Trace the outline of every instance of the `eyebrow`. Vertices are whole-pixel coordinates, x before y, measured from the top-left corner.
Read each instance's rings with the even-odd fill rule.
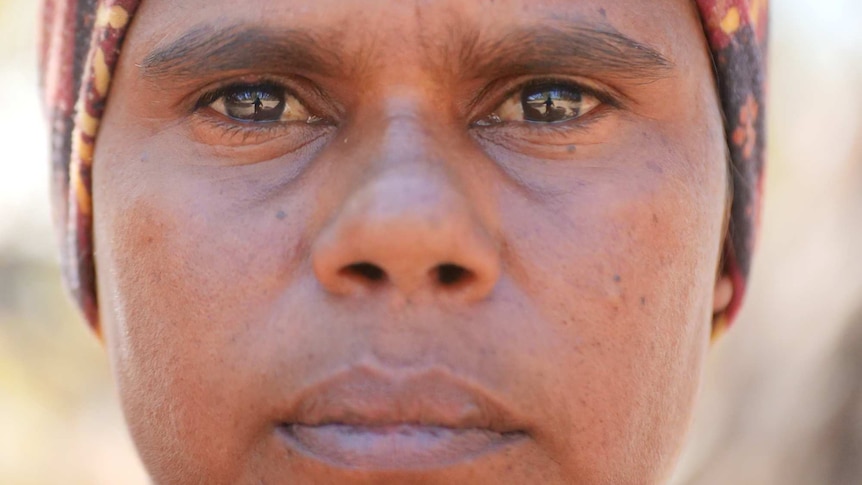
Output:
[[[543,72],[552,73],[561,69],[568,69],[584,73],[609,75],[626,80],[637,80],[647,83],[668,77],[675,65],[654,47],[632,39],[609,26],[595,27],[552,20],[537,27],[514,28],[498,39],[483,40],[477,35],[472,36],[473,41],[465,43],[460,50],[457,62],[460,66],[467,66],[474,75],[507,75]]]
[[[551,20],[539,26],[510,28],[500,37],[484,38],[476,31],[459,32],[455,28],[443,44],[443,60],[456,72],[467,77],[498,77],[541,72],[552,73],[562,70],[572,70],[584,73],[597,73],[648,83],[668,76],[674,65],[655,48],[630,38],[610,27],[595,27]],[[143,77],[154,80],[169,77],[182,80],[195,79],[229,71],[258,70],[276,71],[283,70],[313,72],[325,75],[342,74],[348,69],[339,53],[339,36],[332,32],[314,32],[299,29],[275,30],[251,26],[238,25],[224,28],[209,26],[197,27],[166,45],[157,47],[137,65]]]
[[[144,78],[155,79],[170,77],[185,79],[199,78],[212,74],[250,69],[284,70],[286,65],[292,70],[321,72],[325,74],[337,71],[342,63],[337,51],[322,46],[337,46],[335,36],[325,33],[314,34],[305,30],[273,30],[256,27],[236,26],[218,29],[212,26],[204,26],[195,28],[167,45],[158,47],[150,53],[137,65]]]

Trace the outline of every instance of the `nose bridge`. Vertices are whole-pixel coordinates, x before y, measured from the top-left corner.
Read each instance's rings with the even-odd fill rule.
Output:
[[[423,96],[411,92],[399,92],[404,90],[393,89],[393,93],[382,103],[379,120],[373,123],[380,128],[376,136],[377,154],[375,164],[385,166],[397,165],[403,169],[405,166],[426,165],[425,169],[435,168],[439,169],[444,167],[445,157],[443,153],[445,139],[450,135],[446,131],[443,110],[427,98],[434,96]]]
[[[373,160],[367,160],[368,173],[364,181],[349,194],[320,235],[313,248],[313,265],[317,278],[328,291],[341,294],[353,293],[360,289],[389,288],[409,296],[419,292],[459,294],[471,299],[481,298],[492,289],[499,274],[499,255],[496,243],[476,212],[470,199],[461,189],[456,173],[448,169],[445,144],[433,127],[423,123],[421,113],[404,109],[387,112],[379,124]]]
[[[371,171],[377,175],[357,192],[357,199],[372,201],[381,209],[393,211],[392,216],[401,211],[401,216],[432,224],[441,223],[445,214],[452,214],[459,209],[461,213],[470,207],[461,191],[457,175],[448,168],[444,146],[445,141],[440,129],[436,129],[428,123],[422,123],[421,114],[414,112],[396,112],[386,117],[377,152]]]
[[[470,223],[464,218],[471,218],[470,204],[460,190],[457,176],[449,170],[446,162],[443,135],[423,114],[421,104],[395,96],[387,105],[381,120],[376,124],[380,127],[372,157],[368,164],[368,178],[349,198],[341,215],[346,224],[373,227],[391,234],[406,232],[416,235],[441,229],[444,225],[468,227]]]

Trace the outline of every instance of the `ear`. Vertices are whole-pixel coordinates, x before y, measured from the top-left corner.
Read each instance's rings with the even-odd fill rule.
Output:
[[[733,298],[734,289],[732,280],[730,276],[726,274],[722,274],[717,277],[715,284],[713,302],[713,315],[716,316],[725,313]]]
[[[715,342],[728,328],[730,321],[730,307],[734,300],[735,284],[733,276],[736,266],[733,242],[730,233],[731,215],[733,196],[732,176],[728,173],[728,182],[725,206],[723,235],[724,235],[714,287],[713,296],[713,311],[711,341]],[[732,166],[729,159],[728,167]]]
[[[728,309],[733,300],[734,292],[734,288],[733,281],[730,275],[725,273],[719,275],[716,279],[713,298],[713,316],[711,338],[713,343],[721,337],[727,329],[729,324]]]

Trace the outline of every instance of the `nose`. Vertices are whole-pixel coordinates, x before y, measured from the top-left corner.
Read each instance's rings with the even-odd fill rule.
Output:
[[[394,289],[407,298],[413,298],[421,293],[433,295],[452,295],[471,301],[483,299],[493,290],[500,273],[500,253],[495,240],[479,219],[466,198],[442,176],[412,171],[389,170],[371,179],[348,197],[330,223],[322,231],[312,247],[312,263],[316,277],[325,289],[336,295],[350,295],[365,291],[379,291]]]

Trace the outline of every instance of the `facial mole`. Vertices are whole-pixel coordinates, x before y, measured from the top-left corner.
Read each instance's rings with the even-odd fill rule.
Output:
[[[570,153],[574,153],[576,150],[576,145],[571,144],[573,145],[567,145],[567,151]]]
[[[282,220],[286,217],[286,213],[282,210],[279,210],[276,214],[276,218],[280,220]]]
[[[599,12],[600,14],[603,18],[607,18],[607,13],[605,8],[599,8]]]
[[[658,174],[663,174],[663,168],[657,163],[653,161],[647,161],[646,163],[645,161],[645,166],[651,171]]]
[[[614,282],[615,282],[619,283],[621,280],[621,276],[617,274],[616,273],[613,277]]]
[[[645,306],[646,302],[646,297],[642,296],[640,299],[640,302],[641,306]]]

